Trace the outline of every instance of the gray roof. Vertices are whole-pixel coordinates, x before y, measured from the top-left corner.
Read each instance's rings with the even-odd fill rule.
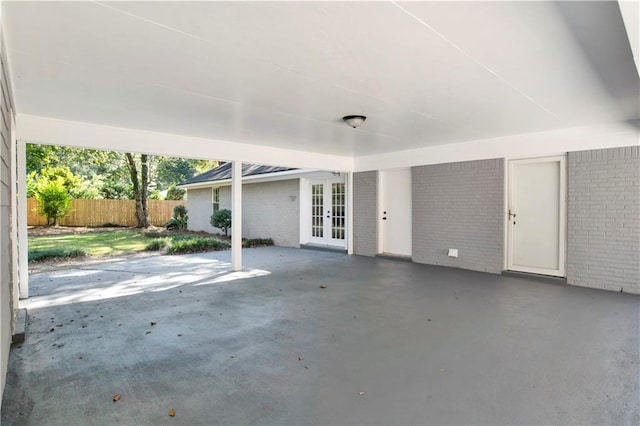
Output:
[[[223,180],[231,179],[231,171],[232,163],[229,162],[182,182],[180,185],[185,185],[198,183],[213,182]],[[297,170],[294,168],[278,167],[243,163],[242,170],[242,176],[251,176],[293,170]]]

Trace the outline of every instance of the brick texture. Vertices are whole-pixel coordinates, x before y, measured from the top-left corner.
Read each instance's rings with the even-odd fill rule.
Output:
[[[567,280],[568,284],[640,294],[640,146],[607,149],[575,152],[568,153],[568,233]]]
[[[374,256],[377,254],[377,242],[378,238],[377,227],[377,183],[378,175],[377,171],[371,171],[367,172],[353,173],[353,208],[354,212],[353,223],[354,228],[353,237],[353,250],[355,255]]]
[[[299,247],[300,210],[299,205],[299,178],[280,181],[249,184],[243,184],[243,220],[242,224],[243,238],[273,238],[275,245],[294,247]],[[187,203],[189,217],[188,228],[195,231],[204,231],[212,233],[221,233],[222,231],[210,225],[210,219],[212,212],[212,189],[208,188],[201,189],[189,189]],[[231,186],[220,187],[220,209],[231,209]],[[229,231],[230,236],[233,229]]]
[[[412,258],[414,262],[447,266],[494,273],[499,273],[503,270],[504,247],[504,218],[503,214],[504,196],[504,161],[500,159],[485,160],[422,166],[412,168],[413,219],[413,233]],[[459,249],[459,258],[452,258],[447,256],[449,248]]]

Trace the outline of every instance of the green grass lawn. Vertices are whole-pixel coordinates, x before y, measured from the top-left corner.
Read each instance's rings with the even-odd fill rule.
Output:
[[[80,234],[41,236],[30,236],[28,239],[28,247],[30,252],[56,249],[67,250],[80,249],[90,256],[101,257],[131,253],[143,251],[150,240],[138,232],[124,231],[106,232],[96,232]]]

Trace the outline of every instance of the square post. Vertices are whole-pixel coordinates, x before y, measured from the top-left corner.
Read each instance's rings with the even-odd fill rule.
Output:
[[[233,271],[242,271],[242,161],[232,161],[232,183],[231,187],[232,197],[232,222],[231,248],[232,254],[232,265]]]

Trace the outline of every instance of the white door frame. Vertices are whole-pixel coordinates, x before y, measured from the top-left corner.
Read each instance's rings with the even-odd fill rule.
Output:
[[[324,245],[331,247],[347,248],[347,241],[349,233],[348,220],[349,215],[348,196],[348,186],[344,176],[331,178],[307,179],[301,180],[301,186],[304,186],[305,197],[301,197],[301,203],[305,202],[302,210],[305,218],[301,222],[301,226],[305,226],[300,232],[303,237],[304,243],[308,243]],[[326,209],[332,210],[332,183],[340,183],[344,185],[345,195],[344,201],[345,215],[345,230],[344,239],[336,239],[332,238],[331,230],[331,218],[326,217],[327,214]],[[316,184],[322,184],[324,201],[323,220],[323,238],[313,237],[311,230],[312,222],[312,186]]]
[[[379,170],[377,174],[377,185],[378,191],[377,198],[378,214],[377,223],[378,229],[377,253],[380,254],[385,253],[385,242],[384,238],[385,230],[385,216],[386,218],[385,209],[385,172],[403,171],[407,171],[411,177],[411,167],[407,168],[400,168],[384,170]],[[409,190],[410,204],[413,204],[412,189],[410,186],[407,190]],[[410,228],[408,238],[412,239],[412,232]],[[411,212],[412,205],[409,206]],[[410,258],[411,253],[407,254]],[[409,226],[413,226],[411,222]],[[401,254],[401,257],[406,256]]]
[[[506,200],[505,225],[507,232],[507,249],[505,253],[507,270],[537,274],[566,277],[566,257],[567,235],[566,231],[567,217],[567,182],[566,155],[559,155],[557,156],[541,157],[521,159],[514,159],[508,161]],[[512,208],[513,176],[513,168],[514,164],[521,164],[543,162],[554,162],[556,161],[560,162],[559,215],[559,257],[558,261],[559,269],[554,271],[531,267],[524,267],[520,266],[514,267],[513,262],[513,226],[509,216],[510,209]]]

